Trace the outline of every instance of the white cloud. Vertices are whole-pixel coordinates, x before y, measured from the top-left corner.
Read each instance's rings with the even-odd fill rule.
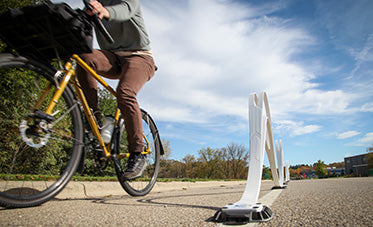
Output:
[[[344,139],[356,136],[360,134],[360,132],[354,131],[346,131],[348,132],[341,133],[337,135],[337,138],[340,139]]]
[[[317,125],[304,125],[304,122],[298,122],[287,120],[283,120],[285,121],[278,121],[274,123],[274,127],[277,133],[281,135],[282,134],[290,134],[290,136],[298,136],[313,133],[321,130],[321,126]]]
[[[358,107],[356,101],[360,97],[355,90],[347,92],[341,88],[321,89],[321,84],[317,83],[318,75],[314,73],[315,66],[324,69],[325,62],[317,62],[316,66],[295,57],[299,54],[312,51],[318,43],[317,38],[310,34],[308,30],[290,20],[271,16],[268,13],[278,10],[279,6],[252,7],[248,4],[234,4],[230,1],[207,0],[203,1],[192,0],[178,2],[162,0],[156,2],[143,0],[144,15],[159,69],[154,78],[140,94],[140,103],[153,114],[158,121],[167,121],[183,123],[215,124],[227,129],[233,125],[229,121],[220,124],[220,118],[242,118],[242,124],[247,122],[249,93],[267,91],[273,121],[280,124],[280,129],[292,137],[317,132],[323,128],[318,123],[308,123],[306,117],[299,122],[293,120],[295,116],[306,115],[328,116],[353,113],[362,109],[369,110],[371,106]],[[317,74],[324,71],[318,69]]]
[[[361,146],[372,146],[373,144],[373,132],[369,132],[371,133],[368,133],[362,138],[358,140],[358,144]]]
[[[302,66],[291,61],[293,56],[314,44],[314,40],[305,30],[290,26],[287,20],[265,16],[265,13],[275,11],[280,6],[257,8],[250,8],[248,4],[234,4],[230,1],[207,0],[202,2],[194,0],[186,1],[176,4],[166,0],[155,3],[151,1],[144,1],[143,8],[148,30],[152,40],[152,44],[160,70],[149,84],[147,89],[142,95],[142,101],[147,107],[155,111],[172,108],[180,109],[176,112],[188,112],[200,119],[210,119],[215,116],[228,115],[240,116],[246,119],[249,93],[267,91],[274,115],[285,116],[287,112],[324,114],[346,112],[352,97],[345,94],[342,90],[326,91],[316,89],[318,85],[309,81],[316,77]],[[171,112],[165,111],[157,114],[164,120],[172,119]],[[179,121],[191,121],[190,115],[179,115]]]
[[[283,91],[288,86],[284,86],[283,90],[281,94],[273,95],[272,101],[274,109],[280,117],[284,118],[289,114],[300,114],[323,115],[333,115],[337,114],[350,113],[358,110],[355,108],[351,108],[350,105],[356,98],[356,95],[347,93],[341,90],[328,91],[324,91],[317,89],[304,89],[303,91],[301,86],[298,87],[299,91]],[[273,114],[276,115],[276,112]]]
[[[373,61],[373,34],[370,34],[365,44],[362,48],[357,50],[352,48],[349,51],[351,55],[355,57],[356,63],[355,62],[355,67],[352,72],[352,76],[354,76],[360,69],[364,63],[371,63],[369,62]]]
[[[364,104],[361,108],[361,111],[366,112],[373,112],[373,102],[369,103]]]

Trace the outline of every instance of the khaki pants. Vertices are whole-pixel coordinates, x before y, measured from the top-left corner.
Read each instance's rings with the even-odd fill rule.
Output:
[[[110,79],[119,79],[119,81],[116,92],[117,92],[117,102],[123,116],[127,135],[129,152],[143,152],[143,143],[142,120],[141,111],[136,98],[137,94],[145,83],[153,77],[155,70],[155,66],[152,56],[142,55],[121,56],[121,52],[113,52],[102,50],[95,50],[91,53],[89,53],[80,55],[82,59],[100,75]],[[98,104],[97,81],[79,66],[77,68],[77,75],[90,107],[94,111],[98,111]]]

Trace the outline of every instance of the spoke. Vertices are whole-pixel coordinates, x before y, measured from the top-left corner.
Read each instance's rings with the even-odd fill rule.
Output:
[[[63,139],[58,138],[55,136],[53,136],[48,139],[51,139],[56,141],[65,142],[67,141],[65,140],[68,139],[78,142],[78,144],[82,145],[84,144],[83,141],[78,141],[80,140],[73,138],[75,137],[67,134],[61,133],[63,132],[59,132],[56,130],[51,130],[51,132],[54,132],[56,134],[61,135],[61,137],[65,138],[67,139]]]
[[[64,114],[51,124],[51,128],[52,127],[60,121],[75,108],[78,104],[79,103],[75,103],[75,104],[71,106],[71,108],[64,113]],[[54,115],[58,113],[60,111],[58,111],[54,113]]]

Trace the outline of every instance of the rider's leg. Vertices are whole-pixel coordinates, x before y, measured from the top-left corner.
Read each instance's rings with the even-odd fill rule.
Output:
[[[136,95],[147,81],[151,79],[154,74],[155,68],[153,58],[149,56],[137,55],[126,57],[120,57],[122,69],[121,77],[118,85],[117,92],[118,98],[117,96],[118,105],[124,116],[124,121],[127,134],[128,146],[129,152],[131,153],[125,174],[125,178],[132,179],[141,175],[145,167],[145,162],[144,158],[141,154],[144,148],[143,139],[142,122],[141,111],[137,101]]]
[[[117,79],[120,74],[120,68],[119,61],[116,55],[109,51],[101,50],[95,50],[91,53],[80,54],[80,57],[95,71],[99,74],[108,78]],[[97,81],[78,65],[76,71],[78,79],[86,97],[88,103],[90,107],[94,113],[99,113],[98,104]],[[95,114],[97,119],[100,120],[101,114]]]

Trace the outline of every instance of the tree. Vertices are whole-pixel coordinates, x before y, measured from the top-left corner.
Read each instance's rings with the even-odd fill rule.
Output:
[[[264,179],[272,179],[272,173],[270,167],[263,166],[263,170],[262,177]]]
[[[112,94],[106,89],[100,89],[98,90],[99,100],[99,108],[102,114],[105,115],[114,115],[116,111],[117,107],[116,97]]]
[[[11,169],[13,173],[49,173],[59,173],[62,168],[64,168],[65,161],[69,156],[70,145],[68,140],[54,140],[46,146],[36,152],[35,149],[25,145],[22,141],[20,136],[19,125],[21,121],[30,114],[29,103],[37,103],[39,96],[34,94],[36,94],[40,91],[35,87],[28,86],[34,83],[35,76],[33,72],[25,70],[2,70],[0,73],[0,119],[1,117],[0,127],[7,130],[0,131],[0,162],[2,163],[0,172],[5,172]],[[65,135],[69,135],[71,123],[71,118],[67,116],[60,120],[54,129],[57,129]],[[64,99],[60,99],[54,110],[58,115],[58,110],[65,107]],[[39,78],[38,83],[39,87],[44,88],[50,82],[43,78]],[[47,102],[45,102],[40,106],[46,108]],[[51,97],[51,94],[44,98],[47,100]],[[17,159],[17,163],[14,161]]]
[[[297,175],[295,171],[297,171],[291,168],[289,168],[290,178],[295,177],[297,177]]]
[[[170,141],[163,139],[161,139],[162,147],[163,145],[164,155],[161,156],[162,161],[163,160],[167,160],[170,159],[171,155],[172,156],[170,144]]]
[[[315,172],[315,174],[320,178],[321,176],[321,178],[327,175],[327,171],[325,167],[326,167],[326,166],[323,161],[319,160],[318,161],[318,162],[314,164]]]
[[[175,160],[170,159],[172,160],[161,160],[161,168],[160,168],[158,176],[161,178],[184,178],[185,176],[185,164],[179,161]]]
[[[344,160],[343,162],[339,162],[331,163],[327,166],[329,167],[342,168],[346,167],[345,166]]]
[[[24,6],[31,5],[38,3],[44,2],[46,0],[1,0],[0,3],[0,13],[4,12],[10,8],[20,8]],[[6,48],[6,44],[4,43],[0,40],[0,52],[3,52]]]
[[[9,9],[10,8],[20,8],[27,5],[30,5],[42,2],[45,0],[3,0],[1,1],[0,2],[0,12],[3,12]]]
[[[306,165],[304,165],[297,169],[298,175],[303,175],[307,173],[311,173],[312,172],[312,168]]]
[[[202,163],[199,173],[201,177],[212,179],[219,179],[223,177],[224,176],[224,172],[222,164],[222,151],[219,149],[215,149],[208,147],[204,148],[199,151],[200,156],[199,161],[203,162]]]
[[[368,165],[368,169],[373,169],[373,152],[369,152],[367,155],[366,160]]]
[[[198,172],[199,161],[198,163],[194,155],[187,155],[183,158],[183,162],[185,166],[185,177],[188,178],[196,178],[198,177],[197,170]]]
[[[174,177],[175,177],[172,172],[174,171],[170,169],[174,167],[171,165],[178,165],[175,160],[170,160],[171,154],[170,142],[164,139],[162,139],[162,143],[164,151],[164,155],[160,157],[160,164],[159,177],[167,178]],[[179,176],[181,174],[175,174]]]
[[[226,174],[226,178],[236,179],[243,178],[247,175],[247,168],[246,168],[249,155],[248,154],[248,150],[244,145],[240,145],[235,143],[231,143],[224,148],[222,148],[223,163]]]

